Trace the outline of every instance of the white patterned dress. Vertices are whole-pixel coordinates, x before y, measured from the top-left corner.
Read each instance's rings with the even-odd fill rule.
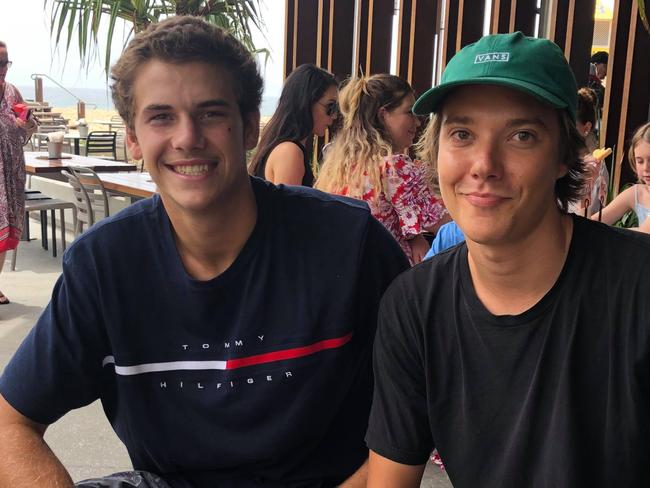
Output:
[[[25,175],[25,167],[23,149],[23,142],[27,134],[22,128],[18,127],[11,109],[17,103],[23,103],[21,95],[13,85],[5,83],[4,94],[0,100],[0,253],[16,248],[18,244],[22,231],[25,201],[24,197]]]

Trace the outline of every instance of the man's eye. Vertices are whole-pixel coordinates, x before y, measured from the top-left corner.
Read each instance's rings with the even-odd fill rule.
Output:
[[[150,117],[149,121],[157,122],[166,121],[171,119],[171,115],[167,113],[160,113],[154,115]]]
[[[528,142],[533,140],[534,138],[534,134],[528,131],[519,131],[514,135],[514,139],[519,142]]]
[[[203,112],[202,118],[205,119],[210,119],[221,118],[225,116],[224,112],[218,111],[208,111],[204,113]]]
[[[452,132],[451,137],[455,139],[463,141],[469,139],[470,135],[469,131],[465,130],[456,130]]]

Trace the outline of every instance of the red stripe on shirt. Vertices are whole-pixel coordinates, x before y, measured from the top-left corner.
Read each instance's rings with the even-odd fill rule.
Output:
[[[231,359],[226,362],[226,370],[230,370],[255,365],[290,359],[300,358],[306,356],[325,350],[339,348],[350,341],[353,333],[351,332],[344,336],[337,338],[323,340],[307,346],[300,347],[276,351],[237,359]]]

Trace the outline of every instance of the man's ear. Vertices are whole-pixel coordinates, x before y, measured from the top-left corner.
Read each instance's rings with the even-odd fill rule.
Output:
[[[252,150],[257,146],[259,138],[260,128],[259,130],[260,122],[260,114],[258,110],[249,113],[244,120],[244,138],[245,146],[246,150]]]
[[[138,142],[137,138],[133,129],[126,127],[126,143],[128,151],[132,158],[138,160],[142,159],[142,151]]]

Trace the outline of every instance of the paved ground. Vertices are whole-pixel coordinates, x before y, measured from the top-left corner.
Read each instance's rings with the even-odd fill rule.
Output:
[[[0,276],[0,289],[12,300],[11,304],[0,307],[0,371],[4,367],[47,303],[54,284],[60,273],[61,257],[53,258],[51,252],[42,250],[40,240],[20,244],[16,271],[10,271],[11,253],[7,253],[7,257],[3,272]],[[70,472],[75,481],[132,468],[125,449],[112,430],[105,418],[100,404],[96,402],[90,406],[71,412],[47,430],[45,438]],[[430,463],[421,486],[427,488],[448,488],[452,486],[444,472]],[[32,236],[40,235],[40,228],[37,222],[31,221]]]

